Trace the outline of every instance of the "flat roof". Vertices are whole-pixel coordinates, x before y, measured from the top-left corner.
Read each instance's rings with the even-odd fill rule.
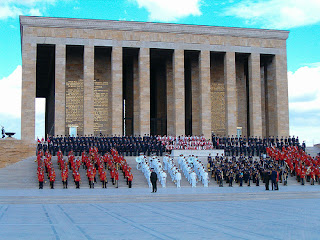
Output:
[[[66,18],[43,17],[27,16],[20,16],[20,21],[21,33],[24,26],[31,27],[63,28],[86,29],[109,30],[134,31],[145,32],[175,33],[180,34],[194,34],[218,36],[244,37],[251,38],[274,39],[287,40],[290,31],[280,30],[258,29],[252,28],[222,27],[217,26],[197,25],[178,24],[168,23],[141,22],[133,21],[124,21],[106,20],[88,19]]]

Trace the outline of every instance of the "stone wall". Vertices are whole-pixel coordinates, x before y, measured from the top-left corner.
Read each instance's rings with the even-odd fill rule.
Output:
[[[34,155],[35,157],[36,151],[36,142],[32,142],[14,139],[15,138],[7,138],[5,139],[0,139],[0,168],[2,168],[20,161],[26,158]]]
[[[110,128],[110,124],[108,111],[109,107],[109,95],[111,83],[111,53],[109,49],[105,48],[95,48],[94,71],[94,135],[99,135],[101,131],[101,133],[105,135],[111,134]]]
[[[212,101],[211,110],[211,128],[215,135],[224,136],[226,133],[226,122],[225,115],[226,117],[225,98],[224,72],[224,63],[222,54],[213,54],[211,57],[211,68],[210,66],[211,71],[210,76],[211,74],[211,103]]]
[[[242,127],[242,135],[246,137],[248,132],[247,127],[247,86],[245,73],[244,68],[245,67],[244,63],[244,59],[236,59],[236,75],[237,95],[237,101],[238,115],[237,119],[238,121],[237,127]]]
[[[77,133],[80,135],[84,135],[84,83],[83,76],[84,78],[83,64],[83,48],[79,47],[67,47],[66,68],[66,133],[69,134],[69,125],[78,125]]]

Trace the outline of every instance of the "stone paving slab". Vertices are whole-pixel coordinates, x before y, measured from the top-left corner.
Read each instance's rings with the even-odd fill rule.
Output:
[[[214,183],[208,188],[201,187],[193,188],[187,185],[179,189],[173,187],[163,188],[159,187],[157,193],[150,193],[150,189],[146,187],[135,187],[131,189],[124,187],[117,189],[113,187],[89,189],[84,187],[80,189],[45,188],[41,190],[37,189],[37,182],[34,174],[35,166],[34,160],[31,158],[0,170],[0,239],[27,239],[121,239],[229,239],[319,239],[320,233],[320,185],[304,185],[294,184],[294,179],[286,186],[280,185],[280,191],[265,191],[264,186],[224,187],[220,188]],[[145,186],[142,175],[137,185]],[[24,183],[27,188],[22,188]]]
[[[202,188],[160,189],[155,195],[145,188],[135,189],[97,189],[93,191],[89,189],[71,189],[66,191],[62,189],[49,190],[25,189],[0,190],[0,239],[319,239],[320,233],[320,207],[319,203],[320,195],[320,186],[289,186],[278,191],[266,191],[262,188]]]

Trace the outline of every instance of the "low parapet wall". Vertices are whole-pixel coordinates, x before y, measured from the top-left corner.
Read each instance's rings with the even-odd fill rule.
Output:
[[[223,153],[224,155],[224,150],[219,149],[215,149],[213,150],[172,150],[171,155],[173,157],[177,157],[181,155],[179,154],[183,154],[184,156],[195,155],[193,156],[203,157],[207,157],[210,153],[212,157],[216,156],[218,154],[220,157]]]
[[[19,140],[12,138],[7,138],[3,139],[0,139],[0,168],[2,168],[12,164],[20,161],[28,157],[35,155],[36,151],[36,141],[32,142],[28,141]]]

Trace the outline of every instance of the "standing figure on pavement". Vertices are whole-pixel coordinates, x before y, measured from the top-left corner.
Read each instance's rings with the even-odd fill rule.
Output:
[[[155,173],[153,168],[151,168],[151,171],[150,180],[152,184],[152,192],[157,192],[157,174]]]

